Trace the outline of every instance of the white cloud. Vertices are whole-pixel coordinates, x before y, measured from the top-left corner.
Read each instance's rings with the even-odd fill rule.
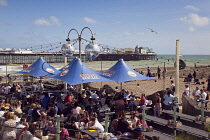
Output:
[[[33,23],[34,25],[39,26],[48,26],[57,25],[61,25],[61,24],[60,20],[56,17],[54,16],[50,16],[48,19],[44,18],[40,18],[35,20]]]
[[[195,28],[191,26],[191,27],[188,28],[188,30],[192,32],[196,30]]]
[[[184,17],[180,18],[180,21],[183,21],[187,23],[192,24],[196,26],[203,27],[201,26],[205,26],[209,24],[209,18],[207,17],[202,17],[197,14],[192,13],[190,14],[186,17]]]
[[[58,18],[54,16],[51,16],[49,17],[53,24],[57,25],[61,25],[61,23]]]
[[[97,24],[99,22],[95,20],[88,17],[84,17],[83,20],[88,23],[95,24]]]
[[[188,6],[183,7],[188,10],[199,11],[199,8],[196,7],[191,5],[186,5]]]
[[[7,0],[0,0],[0,6],[8,6],[8,4]]]

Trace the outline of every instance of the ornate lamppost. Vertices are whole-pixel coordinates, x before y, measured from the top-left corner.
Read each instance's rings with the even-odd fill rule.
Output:
[[[95,41],[94,35],[92,31],[89,27],[85,27],[81,30],[80,34],[77,29],[71,29],[68,33],[67,40],[66,38],[67,43],[62,45],[62,50],[61,50],[63,55],[67,57],[69,57],[73,55],[75,51],[74,46],[70,44],[70,38],[69,38],[71,31],[76,31],[77,35],[78,35],[79,49],[79,58],[82,59],[81,56],[82,52],[81,54],[82,49],[81,51],[81,45],[82,37],[81,37],[84,30],[87,29],[91,32],[91,39],[90,37],[91,42],[85,47],[85,53],[87,57],[91,58],[95,58],[99,55],[100,51],[100,49],[99,45],[93,42],[94,39]],[[81,93],[82,87],[82,86],[81,84],[80,91]]]

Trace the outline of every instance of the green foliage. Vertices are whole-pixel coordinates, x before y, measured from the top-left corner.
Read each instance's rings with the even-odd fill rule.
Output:
[[[176,140],[196,140],[198,139],[194,136],[186,133],[183,133],[179,134],[176,138]]]
[[[210,124],[205,124],[204,129],[206,130],[204,131],[210,132]]]

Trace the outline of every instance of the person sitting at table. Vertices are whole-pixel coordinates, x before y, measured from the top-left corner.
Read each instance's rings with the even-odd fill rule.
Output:
[[[3,107],[1,107],[0,113],[0,117],[2,117],[3,116],[5,112],[5,108]]]
[[[15,115],[18,115],[22,113],[21,104],[22,104],[21,101],[16,101],[14,104],[14,111]]]
[[[16,87],[14,82],[10,90],[10,92],[14,92],[12,93],[16,92]]]
[[[40,126],[41,129],[46,129],[48,124],[46,117],[47,116],[41,116],[40,119],[42,121],[38,122]]]
[[[10,98],[6,98],[5,101],[5,106],[10,106],[11,105],[11,101]]]
[[[90,122],[91,120],[90,125],[88,129],[92,129],[100,131],[104,131],[104,126],[103,128],[102,124],[100,124],[98,120],[96,119],[98,118],[92,117],[90,118]]]
[[[67,95],[64,99],[65,104],[67,102],[72,102],[73,100],[73,95],[70,91],[70,93],[67,93]]]
[[[118,116],[119,118],[118,114],[114,113],[116,114],[112,114],[114,115],[111,117],[110,123],[111,122],[109,126],[109,129],[111,133],[115,133],[117,131],[118,121]]]
[[[128,90],[127,92],[124,93],[124,98],[127,98],[125,99],[130,98],[130,94]]]
[[[37,105],[36,108],[33,109],[32,114],[32,122],[36,122],[40,120],[41,112],[40,113],[41,105]]]
[[[0,94],[3,94],[4,92],[5,86],[4,85],[0,83]]]
[[[32,103],[31,106],[28,111],[28,116],[32,116],[32,112],[35,107],[36,109],[36,104],[34,103]]]
[[[11,89],[11,84],[7,84],[4,88],[4,94],[9,94],[9,93]]]
[[[120,140],[122,135],[123,134],[119,131],[116,131],[115,134],[115,136],[110,138],[109,140]]]
[[[16,131],[17,136],[19,136],[22,129],[29,126],[27,122],[26,123],[26,118],[21,118],[20,122],[19,122],[16,127],[17,129],[17,133]]]
[[[84,111],[81,117],[80,121],[85,123],[86,125],[89,121],[89,115],[87,111]]]
[[[76,133],[79,128],[78,123],[77,125],[77,120],[76,116],[72,116],[70,120],[70,122],[66,123],[65,127],[69,130],[69,133],[71,137],[75,137],[75,131]]]
[[[122,132],[120,133],[131,132],[131,128],[127,120],[126,119],[126,115],[124,114],[122,114],[118,122],[117,128],[117,132],[118,131]]]
[[[70,140],[70,136],[68,131],[65,127],[64,129],[64,124],[63,121],[60,125],[60,140]],[[48,134],[48,136],[53,136],[55,138],[57,134],[50,134],[52,133]]]
[[[131,112],[131,116],[129,120],[130,120],[131,124],[132,129],[133,128],[136,128],[136,124],[137,120],[136,115],[134,112]]]
[[[59,115],[63,114],[64,106],[64,104],[63,104],[61,99],[59,99],[56,105],[57,105],[58,109],[57,115],[58,114]]]
[[[52,124],[48,126],[47,129],[49,132],[49,133],[54,134],[56,134],[57,123],[56,120],[54,120],[50,123]]]
[[[44,92],[43,104],[42,107],[46,109],[48,109],[48,104],[50,100],[49,93],[48,92]]]
[[[53,103],[50,103],[48,107],[47,115],[51,117],[56,117],[57,113],[56,115],[56,110]]]
[[[138,118],[137,122],[136,123],[136,127],[138,128],[142,128],[143,123],[142,116],[143,115],[139,115]],[[148,128],[147,122],[145,120],[144,128]]]
[[[15,85],[16,91],[17,92],[21,92],[20,84],[16,83]]]
[[[133,100],[135,99],[135,95],[134,92],[131,91],[129,98]]]
[[[97,94],[96,95],[96,91],[93,91],[91,94],[90,98],[94,99],[95,101],[98,97],[99,98]]]
[[[67,129],[64,128],[64,124],[63,121],[60,125],[60,140],[70,140],[70,137]]]
[[[0,132],[0,138],[3,140],[15,140],[16,138],[16,123],[14,113],[8,112],[7,111],[4,115],[4,116],[6,120],[3,124],[2,128]]]
[[[37,97],[37,94],[34,94],[32,98],[32,103],[37,103],[35,104],[40,103],[40,98]]]

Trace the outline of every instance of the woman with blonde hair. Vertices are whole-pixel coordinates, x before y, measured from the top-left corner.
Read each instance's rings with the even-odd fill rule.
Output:
[[[4,115],[4,116],[6,120],[3,125],[0,133],[0,137],[3,138],[0,140],[15,140],[16,138],[16,123],[14,113],[8,112],[7,111]]]
[[[14,111],[15,115],[18,115],[22,113],[21,104],[23,104],[19,101],[16,101],[14,105]]]

